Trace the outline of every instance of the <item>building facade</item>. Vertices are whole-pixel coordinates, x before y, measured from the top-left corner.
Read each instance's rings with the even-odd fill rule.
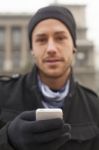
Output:
[[[27,25],[29,20],[31,16],[29,15],[19,14],[21,15],[13,14],[1,14],[0,17],[0,73],[4,72],[8,73],[7,72],[19,71],[21,67],[22,68],[24,67],[28,60],[28,52],[29,46],[28,46],[27,29]]]

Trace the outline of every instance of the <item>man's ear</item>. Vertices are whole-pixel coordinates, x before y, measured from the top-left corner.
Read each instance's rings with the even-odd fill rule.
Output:
[[[77,49],[75,48],[73,48],[73,53],[76,53],[77,51]]]

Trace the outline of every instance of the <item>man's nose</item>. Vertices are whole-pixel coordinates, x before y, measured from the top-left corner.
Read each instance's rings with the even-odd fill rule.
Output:
[[[53,39],[51,39],[48,41],[47,48],[47,52],[50,53],[55,53],[57,50],[56,45]]]

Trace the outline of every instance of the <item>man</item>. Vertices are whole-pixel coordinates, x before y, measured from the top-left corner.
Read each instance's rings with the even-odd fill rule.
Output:
[[[61,6],[50,6],[39,9],[31,19],[29,23],[29,37],[30,47],[35,63],[32,72],[16,78],[12,78],[6,81],[1,80],[0,85],[0,150],[99,150],[99,99],[95,93],[88,89],[82,86],[74,80],[72,66],[72,62],[76,49],[76,25],[73,16],[69,10]],[[63,119],[58,119],[60,118],[41,120],[37,121],[36,119],[35,112],[37,108],[61,108],[63,112]]]

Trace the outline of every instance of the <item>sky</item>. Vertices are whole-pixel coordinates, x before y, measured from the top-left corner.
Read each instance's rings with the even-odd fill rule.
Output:
[[[88,38],[93,41],[97,51],[99,51],[99,44],[98,40],[99,28],[99,16],[98,18],[99,12],[99,7],[98,2],[99,4],[98,0],[0,0],[0,13],[32,13],[34,12],[39,8],[43,6],[45,6],[54,2],[65,4],[86,4],[86,22],[88,29]]]

